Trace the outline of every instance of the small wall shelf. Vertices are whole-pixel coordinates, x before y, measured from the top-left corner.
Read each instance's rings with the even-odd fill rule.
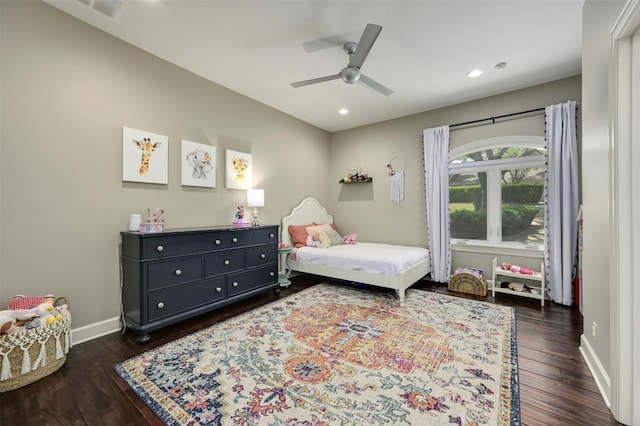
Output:
[[[370,183],[374,180],[370,177],[364,180],[346,181],[343,179],[342,179],[338,182],[342,184],[363,183]]]

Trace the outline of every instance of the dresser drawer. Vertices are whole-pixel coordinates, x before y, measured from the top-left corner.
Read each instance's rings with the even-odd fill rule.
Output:
[[[254,246],[247,248],[247,268],[258,266],[265,265],[272,263],[277,262],[277,256],[278,250],[276,245],[272,244],[264,244],[262,245]]]
[[[240,273],[230,274],[227,278],[227,293],[229,297],[272,283],[276,282],[278,278],[277,269],[277,264],[273,264],[268,266]]]
[[[223,299],[227,296],[224,276],[216,279],[187,284],[149,292],[148,297],[148,321],[153,321],[176,314]]]
[[[204,258],[205,268],[205,278],[226,274],[237,271],[242,270],[246,267],[246,252],[242,248],[237,250],[231,250],[206,254]]]
[[[164,261],[149,262],[147,265],[148,289],[151,290],[178,284],[182,284],[199,280],[203,278],[202,256],[193,256]]]
[[[271,242],[278,243],[277,227],[271,228],[261,228],[255,229],[249,228],[237,230],[237,231],[228,233],[228,242],[230,247],[239,247],[251,245],[262,244]]]
[[[152,237],[141,239],[141,248],[140,259],[148,260],[171,257],[189,254],[206,252],[216,250],[221,250],[229,247],[227,233],[224,231],[218,231],[200,234],[190,235],[162,236]]]

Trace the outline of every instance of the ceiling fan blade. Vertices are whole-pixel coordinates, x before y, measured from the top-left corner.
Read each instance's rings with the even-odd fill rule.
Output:
[[[340,74],[335,74],[337,75],[332,75],[313,79],[307,80],[291,83],[291,86],[295,88],[314,84],[323,82],[328,81],[339,79],[341,78]]]
[[[394,93],[393,91],[384,86],[372,79],[364,75],[361,75],[358,81],[363,84],[377,91],[386,96],[389,96]]]
[[[381,25],[371,24],[367,24],[355,51],[352,56],[348,65],[361,68],[373,45],[382,29]]]
[[[321,50],[343,46],[345,42],[345,36],[333,36],[325,38],[303,42],[302,46],[305,52],[310,53],[315,52]]]

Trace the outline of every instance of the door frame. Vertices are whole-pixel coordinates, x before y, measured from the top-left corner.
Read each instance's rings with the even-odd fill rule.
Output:
[[[610,69],[610,170],[611,248],[610,252],[611,320],[611,369],[612,387],[611,410],[617,420],[625,424],[640,424],[640,404],[633,404],[640,396],[640,335],[636,332],[634,337],[633,329],[640,330],[640,310],[633,308],[640,306],[640,287],[634,288],[634,277],[640,277],[640,265],[634,265],[634,260],[640,256],[640,230],[634,223],[638,224],[640,216],[640,201],[634,200],[640,193],[640,174],[635,166],[640,163],[640,123],[632,121],[632,111],[640,111],[640,0],[629,0],[625,5],[611,32]],[[633,145],[634,135],[637,141]]]

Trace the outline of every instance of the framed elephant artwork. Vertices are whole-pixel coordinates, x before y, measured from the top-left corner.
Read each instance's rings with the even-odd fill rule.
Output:
[[[192,186],[214,188],[216,187],[216,147],[186,140],[182,140],[181,151],[181,167],[182,179],[181,184],[184,186]]]
[[[252,188],[252,172],[253,166],[251,154],[230,150],[226,150],[226,189],[237,189],[244,190]]]
[[[122,181],[162,184],[168,184],[168,136],[155,134],[150,132],[123,127],[123,170]]]

